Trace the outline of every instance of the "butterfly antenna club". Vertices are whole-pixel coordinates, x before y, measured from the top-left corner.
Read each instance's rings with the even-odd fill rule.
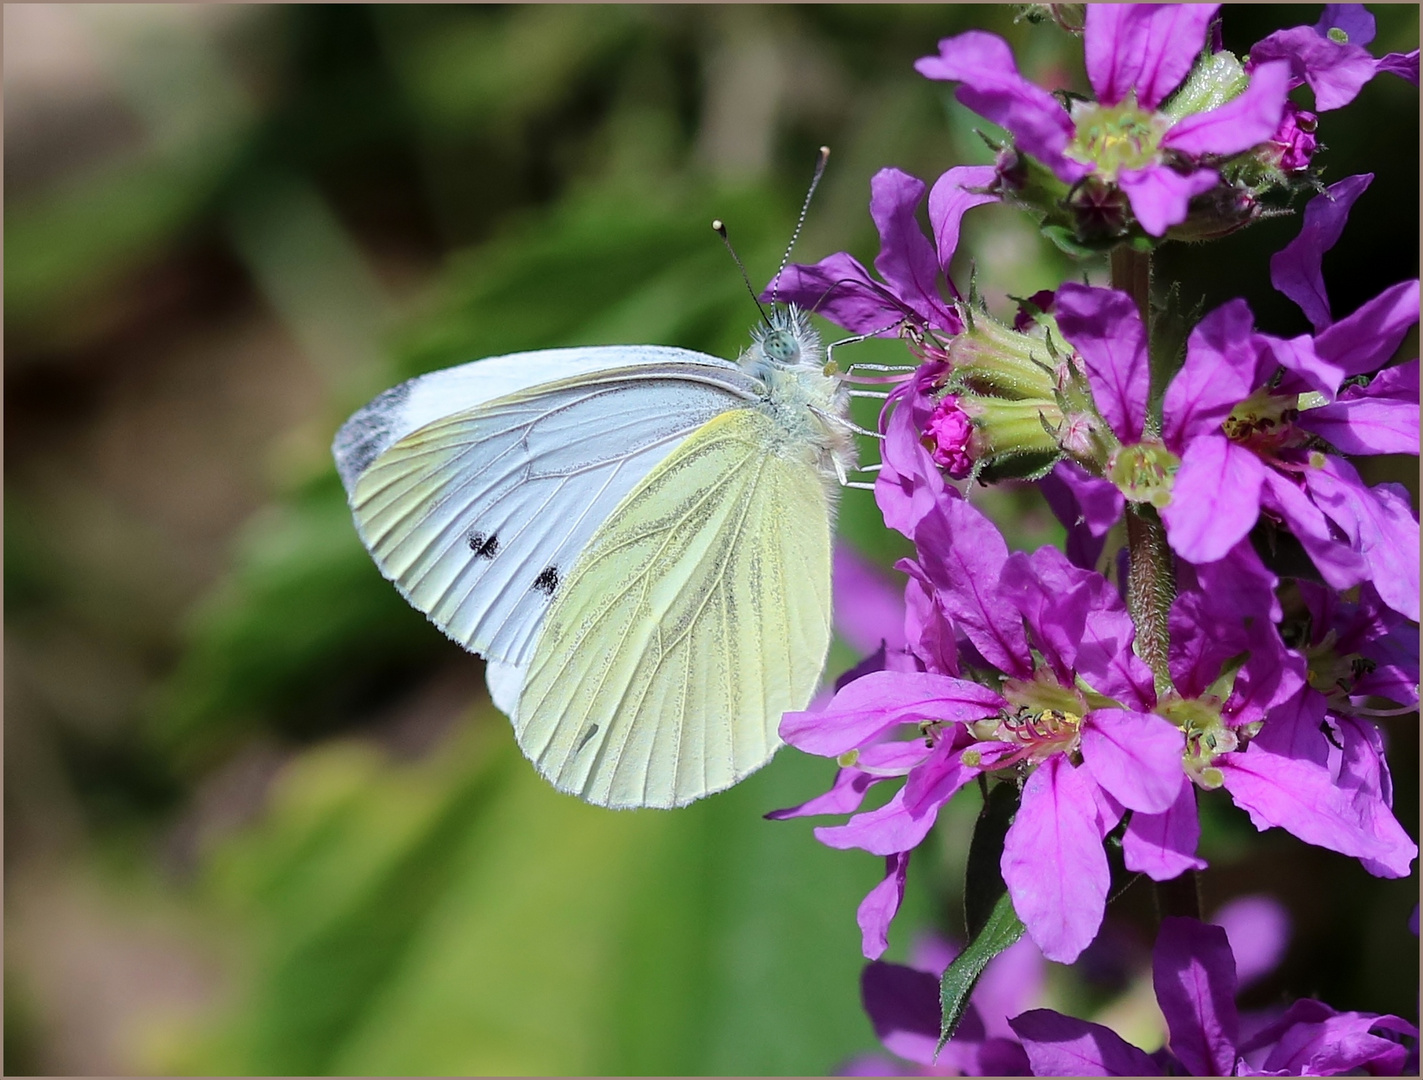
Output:
[[[750,295],[757,307],[762,319],[768,327],[772,325],[766,311],[762,308],[758,297],[754,288],[751,284],[744,265],[731,244],[725,224],[719,219],[715,219],[712,223],[713,230],[719,235],[737,266]]]
[[[776,302],[780,278],[786,266],[803,227],[812,198],[825,171],[830,151],[828,146],[820,146],[815,171],[805,197],[793,234],[781,261],[773,281],[772,296],[772,305]]]

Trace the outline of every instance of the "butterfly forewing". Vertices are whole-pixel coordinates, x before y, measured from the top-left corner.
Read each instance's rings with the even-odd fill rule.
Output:
[[[376,453],[348,482],[357,527],[381,570],[417,608],[463,645],[494,660],[519,664],[526,661],[550,600],[578,554],[618,503],[685,438],[716,415],[745,408],[754,398],[754,382],[732,364],[681,350],[644,350],[678,358],[614,367],[623,349],[568,350],[581,362],[591,356],[603,369],[510,392],[402,432],[427,404],[413,395],[393,404],[394,419],[382,432],[378,414],[350,439],[349,462]],[[518,356],[471,364],[510,367]],[[423,397],[431,397],[432,386],[416,384]]]
[[[830,505],[811,447],[786,447],[771,418],[758,410],[738,410],[718,416],[685,440],[642,481],[595,533],[554,596],[513,717],[520,745],[542,773],[562,790],[606,806],[677,806],[729,786],[764,764],[779,745],[777,728],[782,712],[805,708],[816,687],[830,641]]]

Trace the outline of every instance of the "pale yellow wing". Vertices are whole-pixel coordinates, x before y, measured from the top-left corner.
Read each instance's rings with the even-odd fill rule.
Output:
[[[831,637],[831,509],[812,444],[787,446],[769,417],[755,409],[736,409],[714,418],[691,435],[635,487],[598,530],[556,591],[533,654],[514,718],[515,732],[525,754],[554,786],[601,806],[678,806],[730,786],[765,764],[780,745],[777,730],[782,713],[806,707],[817,685]]]

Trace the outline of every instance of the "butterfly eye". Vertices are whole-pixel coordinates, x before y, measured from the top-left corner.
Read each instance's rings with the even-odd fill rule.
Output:
[[[765,336],[762,342],[763,353],[770,359],[780,364],[793,364],[799,359],[799,345],[794,335],[784,330],[773,330]]]

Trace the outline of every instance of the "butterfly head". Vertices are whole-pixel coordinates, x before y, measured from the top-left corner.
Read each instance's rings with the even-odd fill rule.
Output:
[[[750,358],[756,363],[766,364],[773,368],[790,369],[807,367],[820,368],[824,362],[819,336],[811,326],[805,314],[792,305],[782,309],[773,309],[764,324],[752,330],[753,342]]]

